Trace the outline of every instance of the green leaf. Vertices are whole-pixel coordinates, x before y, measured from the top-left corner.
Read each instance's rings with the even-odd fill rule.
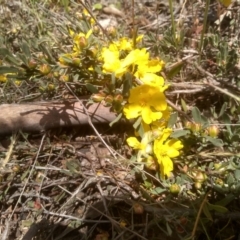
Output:
[[[181,104],[184,111],[185,112],[187,112],[188,111],[186,101],[185,103],[184,99],[181,98]]]
[[[206,140],[207,140],[213,144],[214,146],[218,147],[222,147],[224,144],[222,140],[220,139],[213,138],[209,136],[206,136]]]
[[[10,55],[6,56],[5,60],[9,63],[15,65],[19,66],[21,63],[21,61],[15,57]]]
[[[170,136],[172,138],[178,138],[184,136],[185,136],[191,133],[191,131],[189,130],[177,130],[173,132]]]
[[[86,86],[87,90],[91,92],[92,93],[98,93],[98,89],[93,85],[89,83],[88,83],[84,86]]]
[[[157,188],[151,189],[151,193],[154,194],[156,194],[157,195],[162,193],[166,191],[167,190],[160,187],[155,187]]]
[[[4,56],[3,57],[7,55],[12,55],[12,54],[8,49],[4,48],[0,48],[0,55]]]
[[[93,10],[101,10],[103,7],[104,6],[100,3],[97,3],[93,5]]]
[[[240,169],[236,169],[238,170],[235,170],[234,174],[236,179],[240,179]]]
[[[133,125],[134,129],[137,129],[141,123],[142,119],[140,116]]]
[[[197,107],[193,107],[192,110],[192,115],[195,122],[196,123],[200,123],[201,124],[202,123],[202,119],[201,114],[198,108]]]
[[[213,221],[213,219],[209,210],[208,205],[209,204],[205,204],[203,207],[203,212],[207,218],[211,221]]]
[[[62,57],[60,58],[64,60],[64,62],[71,64],[73,61],[71,58],[63,55],[59,56]]]
[[[46,56],[47,54],[48,59],[52,62],[56,62],[54,60],[54,58],[47,47],[46,46],[45,47],[46,43],[42,43],[39,47]]]
[[[136,130],[140,137],[142,138],[145,132],[144,129],[142,122],[141,123],[137,128]]]
[[[121,112],[109,125],[111,128],[113,125],[113,124],[117,123],[122,117],[123,114]]]
[[[10,63],[15,65],[19,65],[19,62],[15,56],[13,56],[13,55],[8,49],[4,48],[0,48],[0,55],[2,55],[5,59],[6,61]]]
[[[19,54],[21,53],[17,54],[18,58],[26,65],[28,65],[28,62],[26,56],[23,54]]]
[[[172,78],[179,73],[182,68],[183,64],[184,63],[179,63],[181,64],[178,64],[170,69],[167,74],[168,79],[169,78]]]
[[[171,128],[175,125],[175,124],[177,121],[178,116],[178,112],[175,112],[171,114],[168,122],[168,126],[166,127]]]
[[[1,66],[0,67],[0,74],[13,73],[18,73],[19,71],[19,69],[13,67]]]
[[[116,80],[115,73],[112,73],[111,78],[111,83],[114,87],[116,83]]]
[[[232,194],[230,194],[223,199],[215,203],[217,205],[226,206],[227,205],[235,199],[235,196]]]
[[[21,48],[26,57],[29,58],[31,57],[31,53],[29,47],[26,42],[23,42]]]
[[[227,213],[228,211],[228,209],[223,206],[219,205],[213,204],[208,203],[209,210],[213,210],[220,213]]]
[[[225,113],[227,106],[227,102],[223,102],[225,103],[223,104],[218,117],[220,117]]]
[[[235,183],[236,180],[235,179],[232,174],[229,174],[227,180],[227,184],[231,186],[231,185]]]
[[[168,236],[171,236],[173,231],[172,230],[170,227],[168,222],[166,220],[166,224]]]
[[[123,88],[122,93],[124,97],[128,97],[129,96],[129,92],[132,87],[132,75],[128,73],[125,74],[125,79],[123,83]]]
[[[202,122],[200,123],[204,126],[202,127],[205,128],[209,126],[209,123],[208,118],[204,117],[206,116],[201,116]]]

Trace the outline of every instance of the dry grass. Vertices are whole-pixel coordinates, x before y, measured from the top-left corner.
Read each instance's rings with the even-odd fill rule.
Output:
[[[115,1],[115,6],[119,7],[119,12],[110,7],[111,1],[95,2],[89,7],[95,7],[94,15],[101,24],[104,18],[116,24],[117,33],[124,35],[129,34],[134,26],[138,26],[138,31],[145,34],[144,42],[153,56],[159,56],[166,61],[166,67],[163,73],[166,79],[171,85],[167,93],[169,103],[178,114],[178,118],[172,120],[178,136],[183,140],[185,148],[182,156],[176,160],[174,176],[169,179],[161,179],[156,172],[141,168],[140,164],[135,161],[132,150],[125,144],[126,137],[133,132],[130,125],[121,125],[111,128],[107,125],[96,127],[95,131],[90,127],[62,128],[34,134],[19,132],[7,137],[1,137],[0,168],[0,205],[1,209],[0,230],[1,239],[93,239],[97,240],[118,239],[233,239],[238,239],[239,211],[239,159],[240,155],[239,142],[239,78],[240,74],[239,55],[239,33],[240,15],[238,1],[227,9],[223,8],[215,1],[210,2],[210,10],[204,15],[205,1],[186,1],[181,4],[174,0],[172,12],[168,4],[158,4],[154,1],[129,3],[125,1]],[[0,68],[0,74],[18,71],[18,81],[10,75],[6,82],[1,82],[0,103],[16,103],[40,101],[61,101],[78,97],[88,98],[90,93],[85,82],[77,81],[86,77],[79,69],[72,68],[70,74],[66,69],[59,67],[58,60],[59,55],[71,50],[71,41],[68,32],[69,27],[75,30],[82,29],[77,13],[81,13],[82,5],[77,1],[26,1],[4,1],[0,8],[0,61],[4,67]],[[29,60],[38,67],[48,63],[51,67],[52,75],[43,75],[35,68],[31,68]],[[217,138],[212,138],[204,133],[211,125],[218,126],[220,133]],[[186,126],[186,122],[201,123],[201,129],[197,132],[195,124],[190,131]],[[71,81],[67,84],[60,78],[68,73]],[[173,24],[176,34],[175,38],[172,33]],[[69,85],[75,95],[65,86]],[[172,186],[181,188],[174,191]],[[199,175],[204,178],[199,182]],[[171,12],[175,14],[171,20]],[[105,33],[110,34],[107,28]],[[93,74],[87,77],[94,78]]]

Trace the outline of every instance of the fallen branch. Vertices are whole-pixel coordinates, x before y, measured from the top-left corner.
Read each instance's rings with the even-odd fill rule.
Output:
[[[17,131],[21,130],[25,132],[37,132],[53,128],[62,127],[79,126],[88,124],[88,116],[82,105],[78,102],[50,103],[43,103],[39,103],[25,104],[4,104],[0,105],[0,136],[10,134]],[[109,108],[102,105],[97,104],[93,104],[87,107],[88,113],[91,118],[92,123],[109,123],[116,118],[116,113],[110,112]]]

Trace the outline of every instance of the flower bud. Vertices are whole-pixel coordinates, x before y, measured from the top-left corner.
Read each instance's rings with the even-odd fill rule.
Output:
[[[89,50],[92,57],[96,57],[98,53],[98,49],[95,47],[93,46],[88,49]]]
[[[105,94],[101,93],[95,93],[97,94],[93,94],[91,97],[94,102],[100,102],[105,99]]]
[[[196,133],[199,133],[202,129],[202,125],[198,123],[193,123],[192,126],[191,130]]]
[[[23,81],[17,80],[14,81],[15,85],[20,86],[22,82]]]
[[[222,164],[220,163],[214,163],[214,168],[215,170],[219,170],[222,166]]]
[[[122,103],[123,101],[123,96],[120,94],[114,96],[114,101],[118,103]]]
[[[99,34],[100,30],[101,29],[97,26],[94,26],[93,28],[93,32],[95,35]]]
[[[222,186],[224,185],[224,183],[222,179],[218,178],[215,179],[215,184]]]
[[[113,96],[109,95],[107,97],[106,95],[105,102],[108,103],[112,103],[113,101]]]
[[[86,38],[87,37],[81,36],[78,41],[78,46],[79,44],[80,49],[84,49],[87,45],[88,43]]]
[[[43,53],[41,51],[38,55],[37,53],[37,57],[40,61],[41,60],[45,59],[45,57]]]
[[[72,60],[72,64],[76,65],[74,66],[79,66],[81,62],[81,59],[79,58],[73,58]]]
[[[12,171],[16,173],[20,171],[20,166],[19,165],[15,165],[12,167]]]
[[[108,35],[113,36],[111,37],[115,37],[117,32],[115,27],[111,26],[107,28],[107,31]]]
[[[59,72],[55,71],[54,73],[53,71],[53,76],[55,77],[59,77]]]
[[[39,71],[44,75],[46,75],[50,73],[51,69],[51,67],[50,66],[46,64],[42,64],[39,68]]]
[[[28,62],[28,67],[31,69],[35,69],[37,67],[37,63],[34,59],[30,59]]]
[[[146,162],[145,166],[150,170],[156,171],[157,170],[157,166],[156,162],[152,156],[148,156]]]
[[[199,171],[198,171],[195,176],[194,178],[195,182],[203,183],[207,178],[206,174]]]
[[[55,85],[53,84],[48,84],[48,90],[50,91],[54,91],[55,89]]]
[[[215,170],[219,173],[223,173],[223,172],[227,171],[227,166],[222,165],[224,164],[219,163],[215,163],[214,166]]]
[[[76,14],[76,16],[79,20],[83,20],[83,14],[79,12],[76,12],[75,16]]]
[[[208,130],[207,128],[210,137],[216,138],[218,136],[219,132],[219,128],[215,125],[208,127]]]
[[[202,183],[198,182],[194,182],[196,183],[194,185],[196,189],[201,189],[202,187]]]
[[[68,82],[69,80],[69,76],[67,75],[63,75],[60,77],[60,81],[64,82]]]
[[[185,123],[185,127],[188,129],[192,129],[192,122],[188,121]]]
[[[133,206],[133,210],[135,214],[143,214],[144,210],[144,209],[142,205],[138,203],[134,203]]]
[[[172,194],[178,194],[179,193],[181,189],[179,185],[177,184],[172,184],[169,189]]]

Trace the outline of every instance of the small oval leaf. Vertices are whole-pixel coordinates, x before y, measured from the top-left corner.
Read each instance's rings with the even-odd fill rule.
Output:
[[[201,124],[202,123],[202,119],[201,114],[198,108],[197,107],[193,107],[192,110],[192,114],[193,118],[196,123],[200,123]]]
[[[178,116],[178,112],[175,112],[171,114],[168,122],[168,126],[166,127],[171,128],[175,125],[175,124],[177,121]]]
[[[186,135],[191,133],[191,131],[189,130],[177,130],[173,132],[170,136],[172,138],[180,138],[178,137],[186,136]]]
[[[224,144],[222,140],[220,139],[216,139],[209,136],[206,136],[206,139],[210,142],[215,146],[218,147],[222,147]]]
[[[98,89],[93,85],[89,83],[88,83],[84,86],[86,86],[87,90],[91,92],[92,93],[98,93]]]

